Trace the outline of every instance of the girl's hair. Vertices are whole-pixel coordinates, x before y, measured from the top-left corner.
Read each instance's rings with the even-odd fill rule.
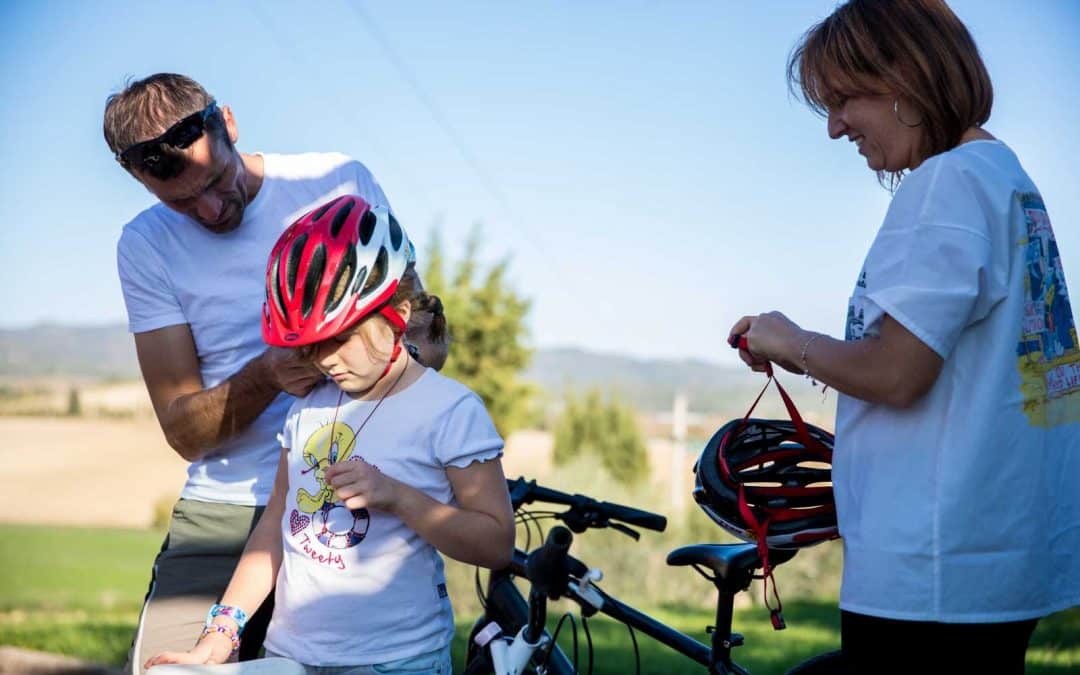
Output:
[[[956,147],[966,129],[983,125],[989,118],[994,96],[989,75],[969,31],[943,0],[850,0],[805,33],[790,53],[787,69],[790,90],[816,112],[825,116],[847,96],[891,93],[915,109],[923,134],[920,152],[923,159]],[[877,172],[884,185],[886,174],[894,188],[904,172]]]
[[[426,293],[423,288],[415,268],[415,263],[409,263],[394,293],[387,303],[390,307],[396,307],[406,301],[410,302],[412,313],[427,312],[433,315],[427,329],[427,339],[434,343],[445,343],[449,341],[448,327],[441,300],[438,296]],[[389,322],[377,312],[373,312],[345,331],[359,333],[369,353],[376,352],[370,331],[373,325],[370,320],[376,320],[386,327],[390,326]],[[315,359],[319,343],[298,348],[300,355],[306,358]]]

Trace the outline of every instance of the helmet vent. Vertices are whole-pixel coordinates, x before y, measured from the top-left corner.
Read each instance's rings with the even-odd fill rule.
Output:
[[[320,220],[332,206],[334,206],[341,198],[339,198],[331,201],[325,204],[312,214],[311,220],[316,221]]]
[[[313,308],[316,294],[319,289],[325,267],[326,257],[325,246],[321,243],[316,246],[310,259],[305,279],[301,307],[302,316],[307,319]]]
[[[366,281],[359,295],[361,299],[370,293],[381,284],[387,275],[388,259],[388,255],[385,247],[381,247],[378,253],[370,275]]]
[[[392,246],[394,250],[398,250],[401,245],[403,237],[403,232],[401,227],[396,218],[391,214],[389,214],[389,229]]]
[[[298,237],[288,251],[286,263],[286,293],[291,301],[295,291],[299,264],[309,235],[306,233]]]
[[[333,312],[340,304],[342,300],[347,294],[348,288],[356,266],[356,257],[355,248],[351,246],[347,248],[344,259],[337,272],[331,287],[331,294],[327,302],[326,313]]]
[[[287,317],[287,313],[281,296],[279,278],[280,254],[274,259],[270,274],[270,282],[268,285],[271,290],[271,298],[274,302],[278,313],[283,317]]]
[[[330,232],[332,237],[337,238],[342,227],[345,223],[350,213],[354,206],[354,202],[349,200],[336,212],[330,226]]]
[[[377,219],[374,213],[369,209],[364,215],[361,220],[359,231],[359,239],[362,246],[367,246],[370,242],[377,225]]]

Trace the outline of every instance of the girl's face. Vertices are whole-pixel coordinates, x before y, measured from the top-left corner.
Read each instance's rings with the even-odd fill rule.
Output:
[[[835,104],[829,106],[828,119],[828,134],[833,139],[844,137],[855,143],[859,153],[864,157],[869,168],[875,171],[895,172],[915,168],[923,161],[919,150],[922,138],[921,121],[918,113],[891,94],[857,94],[839,97]]]
[[[386,368],[394,349],[395,335],[388,322],[380,317],[371,316],[350,330],[314,345],[313,359],[316,366],[334,381],[345,392],[351,394],[361,394],[372,388],[376,384]],[[393,365],[398,366],[406,360],[400,359]]]

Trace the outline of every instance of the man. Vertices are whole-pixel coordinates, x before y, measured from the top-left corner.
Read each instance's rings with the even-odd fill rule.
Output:
[[[118,269],[141,370],[166,441],[190,463],[188,479],[173,512],[169,533],[158,556],[126,670],[137,674],[148,657],[165,650],[186,650],[198,639],[208,609],[222,593],[273,484],[279,453],[277,435],[293,397],[306,394],[323,376],[289,350],[265,347],[261,339],[260,326],[267,256],[282,230],[313,207],[341,194],[358,194],[373,205],[389,205],[379,185],[363,165],[340,154],[271,155],[239,153],[237,123],[229,106],[219,105],[197,82],[181,75],[162,73],[136,81],[108,99],[104,115],[104,138],[121,166],[161,201],[126,224],[118,244]],[[257,657],[271,608],[266,605],[250,620],[243,636],[241,659]],[[438,367],[445,358],[445,345],[416,345]],[[426,331],[409,330],[421,339]]]

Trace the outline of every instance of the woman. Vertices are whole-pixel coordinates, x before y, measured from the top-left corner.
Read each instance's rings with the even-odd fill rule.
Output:
[[[1080,603],[1080,347],[1056,244],[1042,197],[1010,149],[981,127],[990,117],[993,96],[989,76],[968,30],[944,3],[938,0],[850,0],[806,33],[789,58],[789,82],[813,109],[827,116],[829,137],[853,141],[871,169],[896,192],[866,259],[848,307],[845,339],[805,331],[777,311],[741,318],[730,332],[749,339],[741,358],[759,371],[767,359],[839,391],[833,478],[845,559],[841,593],[842,651],[852,673],[923,672],[927,652],[949,655],[964,672],[1022,673],[1028,641],[1039,617]]]

